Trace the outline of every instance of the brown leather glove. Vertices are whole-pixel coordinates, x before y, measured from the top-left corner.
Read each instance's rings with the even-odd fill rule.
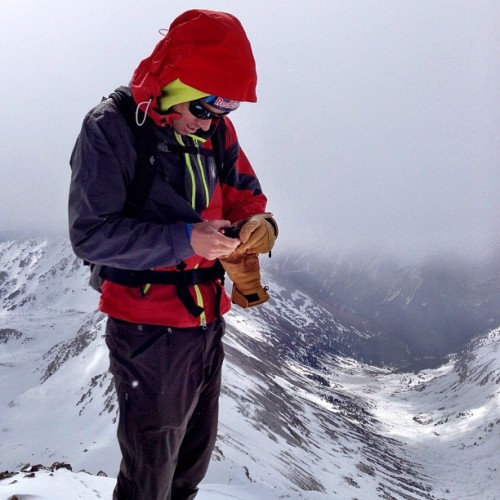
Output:
[[[278,226],[271,213],[264,213],[252,216],[245,221],[241,222],[237,225],[241,225],[239,236],[240,241],[242,242],[236,250],[236,254],[253,254],[266,253],[270,252],[273,247],[278,234]]]
[[[261,286],[260,266],[258,256],[259,255],[253,254],[238,255],[234,251],[230,256],[219,259],[226,272],[233,283],[231,299],[233,303],[238,305],[243,308],[252,307],[266,302],[269,298],[266,287]]]

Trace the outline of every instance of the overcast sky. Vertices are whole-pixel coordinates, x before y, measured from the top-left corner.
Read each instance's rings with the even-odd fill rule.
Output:
[[[477,252],[498,240],[500,213],[500,3],[496,0],[335,1],[331,0],[285,1],[278,0],[224,1],[125,1],[0,0],[2,18],[0,63],[2,73],[0,153],[1,159],[0,233],[17,229],[31,235],[66,234],[66,202],[70,172],[68,160],[85,112],[116,87],[128,83],[137,64],[150,53],[160,37],[158,30],[167,27],[175,16],[192,7],[222,10],[235,14],[242,21],[253,47],[259,75],[258,104],[245,104],[233,115],[242,145],[258,173],[269,200],[269,207],[281,224],[281,245],[300,243],[323,248],[352,245],[422,251],[453,249],[465,254]]]

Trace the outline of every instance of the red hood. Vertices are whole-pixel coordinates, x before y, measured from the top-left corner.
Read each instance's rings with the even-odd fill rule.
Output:
[[[160,116],[153,110],[157,105],[156,98],[161,95],[161,88],[172,81],[178,78],[184,83],[205,93],[239,101],[256,102],[256,92],[257,74],[251,47],[243,27],[237,18],[227,13],[204,10],[191,10],[182,14],[173,21],[166,35],[156,46],[152,54],[141,62],[133,74],[131,85],[132,94],[136,103],[153,100],[148,112],[158,124]]]

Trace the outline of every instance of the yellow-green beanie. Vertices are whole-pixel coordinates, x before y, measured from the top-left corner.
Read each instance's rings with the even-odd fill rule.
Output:
[[[208,96],[208,94],[182,83],[180,79],[177,79],[162,87],[162,94],[158,99],[160,109],[164,112],[168,111],[173,106],[180,103],[192,101]]]

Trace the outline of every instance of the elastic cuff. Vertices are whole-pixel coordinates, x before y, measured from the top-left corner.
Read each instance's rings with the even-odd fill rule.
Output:
[[[188,231],[186,227],[186,223],[181,222],[168,225],[169,231],[167,243],[172,247],[176,261],[179,262],[194,255],[194,252],[188,238]]]
[[[275,235],[275,237],[277,237],[279,232],[277,223],[274,219],[273,217],[270,217],[265,219],[273,228]]]

